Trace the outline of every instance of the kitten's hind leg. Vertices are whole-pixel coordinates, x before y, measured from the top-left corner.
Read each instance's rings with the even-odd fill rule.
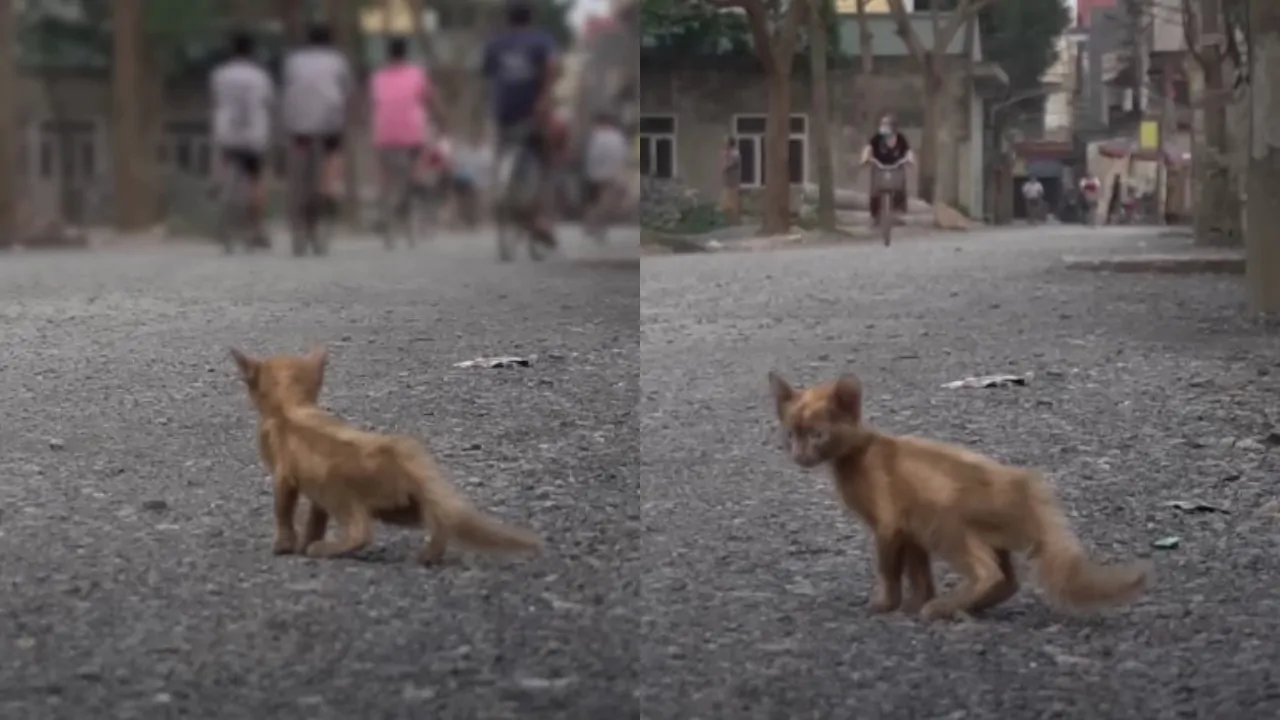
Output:
[[[423,526],[430,535],[429,539],[419,554],[419,562],[424,565],[434,565],[442,562],[446,551],[451,532],[451,528],[439,512],[437,512],[426,503],[423,503]]]
[[[952,618],[956,613],[973,609],[976,604],[990,596],[1004,580],[995,549],[988,545],[972,534],[966,532],[957,534],[953,542],[941,543],[937,546],[946,559],[963,578],[961,584],[951,592],[926,603],[921,610],[921,617],[926,620]]]
[[[309,545],[306,551],[306,556],[314,558],[332,558],[357,552],[367,546],[372,541],[372,521],[367,511],[362,508],[348,511],[346,517],[340,518],[341,528],[341,538],[334,540],[320,540]]]
[[[988,594],[978,600],[969,608],[969,612],[980,612],[994,607],[1012,598],[1019,591],[1019,584],[1011,553],[1007,550],[997,550],[996,554],[999,567],[1003,577],[991,590]]]

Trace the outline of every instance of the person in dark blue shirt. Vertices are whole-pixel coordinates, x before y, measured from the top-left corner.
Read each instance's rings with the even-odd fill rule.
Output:
[[[507,28],[489,40],[484,52],[483,73],[491,88],[494,118],[503,148],[512,142],[528,142],[541,165],[539,178],[549,178],[550,136],[554,119],[552,90],[559,74],[559,51],[557,43],[550,33],[534,25],[534,14],[531,0],[507,0]],[[538,195],[541,200],[531,228],[535,238],[547,244],[556,244],[550,225],[551,182],[542,182]]]

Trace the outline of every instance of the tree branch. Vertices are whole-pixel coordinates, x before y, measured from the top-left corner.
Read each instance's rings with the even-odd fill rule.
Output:
[[[897,33],[903,40],[912,56],[923,65],[926,59],[926,50],[911,25],[908,14],[902,0],[889,0],[889,7],[894,19]]]
[[[941,33],[935,34],[934,43],[934,52],[940,56],[944,54],[954,40],[957,33],[964,25],[975,17],[984,9],[994,4],[996,0],[961,0],[959,7]]]

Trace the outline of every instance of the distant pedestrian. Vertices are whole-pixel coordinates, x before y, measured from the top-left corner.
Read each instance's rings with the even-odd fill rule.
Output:
[[[720,206],[728,224],[735,225],[739,222],[740,216],[741,158],[735,138],[729,136],[726,141],[722,158],[723,187]]]

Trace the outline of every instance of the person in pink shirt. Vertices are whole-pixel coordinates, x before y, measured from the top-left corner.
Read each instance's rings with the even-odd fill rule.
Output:
[[[388,63],[375,72],[371,81],[371,99],[373,142],[380,161],[379,185],[381,197],[386,197],[391,178],[389,163],[397,155],[410,154],[410,167],[418,168],[421,155],[428,143],[433,119],[438,119],[433,88],[429,73],[422,67],[408,59],[408,43],[404,37],[393,37],[388,42],[387,51]]]

